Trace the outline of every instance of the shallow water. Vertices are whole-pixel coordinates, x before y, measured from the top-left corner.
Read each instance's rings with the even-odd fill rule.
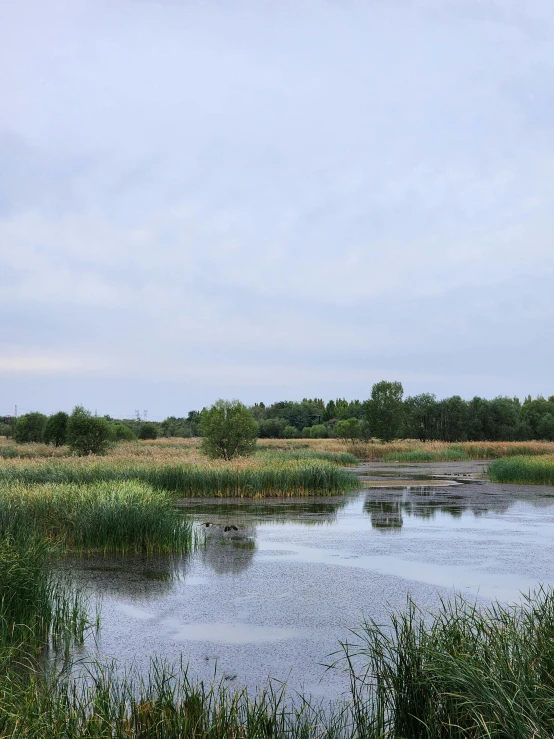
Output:
[[[339,671],[325,671],[322,665],[366,615],[384,623],[389,608],[403,608],[409,595],[424,608],[434,608],[440,599],[460,592],[471,600],[497,599],[511,602],[540,583],[554,585],[554,488],[499,485],[472,481],[451,487],[414,486],[403,489],[368,489],[339,498],[263,501],[184,501],[182,510],[192,516],[205,533],[206,545],[188,557],[112,558],[74,560],[69,565],[79,581],[103,597],[101,631],[96,645],[88,645],[92,652],[143,668],[154,654],[175,663],[182,655],[192,675],[212,680],[214,672],[229,685],[256,687],[273,677],[318,696],[335,697],[347,689],[346,676]],[[238,530],[223,531],[225,526],[236,526]]]

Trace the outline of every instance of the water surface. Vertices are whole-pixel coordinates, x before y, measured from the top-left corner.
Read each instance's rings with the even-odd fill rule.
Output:
[[[102,625],[96,648],[101,655],[144,668],[155,654],[174,663],[182,655],[192,674],[210,680],[216,674],[229,684],[256,687],[270,676],[318,696],[335,697],[347,688],[345,676],[338,671],[326,672],[321,665],[366,615],[385,623],[389,608],[403,608],[409,595],[425,608],[436,607],[440,599],[462,592],[468,599],[485,601],[492,598],[510,602],[539,583],[554,584],[554,489],[470,482],[450,487],[413,486],[402,489],[368,489],[339,498],[250,501],[184,501],[181,508],[196,521],[206,537],[205,546],[185,557],[82,559],[71,562],[72,570],[85,585],[103,596]]]

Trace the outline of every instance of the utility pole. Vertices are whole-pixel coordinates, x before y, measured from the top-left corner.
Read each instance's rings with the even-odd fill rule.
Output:
[[[145,423],[147,420],[148,414],[148,410],[144,410],[143,412],[144,416],[143,416],[144,418]]]

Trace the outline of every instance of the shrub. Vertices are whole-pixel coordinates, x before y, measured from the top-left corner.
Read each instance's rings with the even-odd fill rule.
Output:
[[[329,434],[328,429],[324,424],[316,424],[310,428],[310,437],[315,439],[320,438],[328,438]]]
[[[255,449],[258,432],[258,425],[247,407],[237,400],[228,401],[219,399],[211,408],[202,410],[200,425],[200,432],[203,437],[201,448],[204,453],[213,458],[223,458],[227,460],[239,455],[251,454]]]
[[[305,427],[302,429],[301,436],[303,438],[311,438],[311,427]]]
[[[286,438],[297,438],[298,436],[298,432],[296,428],[296,427],[289,425],[284,428],[283,433],[283,437]]]
[[[362,434],[362,420],[353,417],[347,420],[342,420],[337,422],[334,428],[334,434],[336,437],[345,441],[356,441],[360,439]]]
[[[44,430],[47,418],[43,413],[33,412],[28,414],[24,415],[17,419],[14,431],[14,440],[18,443],[42,442]]]
[[[43,438],[45,443],[52,444],[56,447],[64,445],[67,440],[67,430],[68,414],[62,411],[61,411],[49,417],[45,424]]]
[[[111,428],[111,438],[115,441],[136,441],[137,437],[131,428],[124,423],[112,423]]]
[[[92,414],[81,406],[76,406],[68,420],[67,429],[67,440],[73,452],[81,456],[91,454],[105,454],[109,449],[111,433],[111,427],[109,422],[104,418],[92,416]]]
[[[149,422],[145,422],[140,425],[138,432],[138,438],[142,440],[150,440],[158,438],[157,426],[153,423]]]
[[[280,418],[269,418],[271,419],[264,420],[259,423],[259,434],[260,438],[282,438],[284,434],[284,430],[287,424],[285,420]]]

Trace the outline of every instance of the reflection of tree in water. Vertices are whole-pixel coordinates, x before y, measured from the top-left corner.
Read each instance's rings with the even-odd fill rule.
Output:
[[[369,500],[366,498],[364,505],[364,511],[370,514],[371,518],[372,527],[376,529],[390,531],[398,531],[403,527],[403,522],[401,504],[397,501],[388,502],[376,500]]]
[[[252,564],[256,548],[256,543],[254,538],[243,536],[233,536],[228,538],[220,537],[211,537],[207,539],[205,547],[201,551],[201,558],[203,563],[208,566],[218,574],[239,574],[247,569]]]
[[[456,493],[452,492],[452,488],[442,488],[430,486],[414,486],[401,490],[384,489],[367,491],[363,510],[369,514],[374,528],[384,530],[401,530],[404,516],[426,520],[432,519],[438,511],[459,519],[467,511],[471,511],[476,517],[491,511],[500,514],[504,513],[518,500],[518,496],[507,496],[499,495],[497,489],[492,496],[484,484],[478,492],[470,486],[456,487]]]

